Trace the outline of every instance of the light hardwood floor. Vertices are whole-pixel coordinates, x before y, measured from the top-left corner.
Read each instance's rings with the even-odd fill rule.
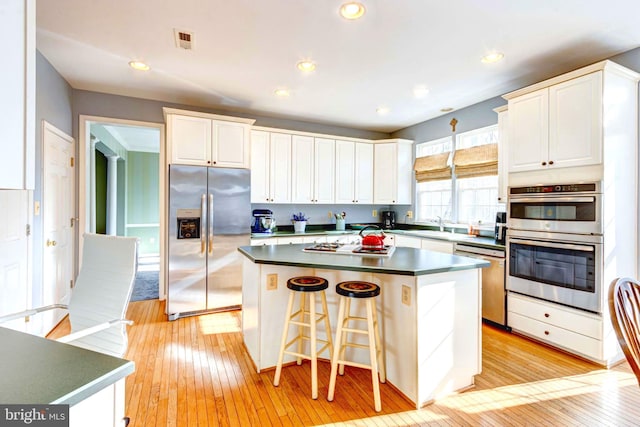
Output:
[[[126,379],[126,413],[131,419],[130,427],[155,426],[291,426],[314,425],[370,426],[415,426],[422,425],[445,426],[640,426],[640,388],[626,362],[609,370],[494,328],[483,326],[483,373],[476,377],[476,387],[462,393],[443,398],[417,411],[388,384],[381,384],[382,413],[374,412],[369,371],[347,367],[345,376],[338,378],[334,402],[326,401],[330,367],[328,362],[318,363],[319,399],[312,401],[310,394],[309,363],[284,367],[280,387],[272,385],[274,370],[257,374],[242,344],[240,312],[228,312],[181,319],[173,322],[166,321],[163,302],[151,300],[130,303],[128,314],[135,323],[129,330],[130,345],[126,357],[136,362],[136,371]],[[69,325],[62,324],[53,335],[64,334]]]

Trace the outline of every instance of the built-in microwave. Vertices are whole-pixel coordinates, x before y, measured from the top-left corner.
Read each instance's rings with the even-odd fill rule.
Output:
[[[507,224],[509,229],[582,234],[594,234],[599,235],[603,234],[602,221],[602,203],[601,182],[589,183],[554,185],[544,185],[524,187],[510,187],[509,191]]]

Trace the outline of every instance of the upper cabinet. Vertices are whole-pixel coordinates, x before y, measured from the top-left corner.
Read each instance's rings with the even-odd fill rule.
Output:
[[[638,74],[610,61],[604,61],[508,94],[503,97],[508,100],[508,142],[509,172],[540,171],[580,166],[602,165],[609,144],[615,144],[614,134],[620,135],[620,131],[630,138],[634,128],[631,123],[616,131],[612,127],[612,123],[619,123],[621,100],[636,96]]]
[[[292,135],[292,176],[291,183],[293,203],[334,203],[335,164],[335,140],[310,136]]]
[[[0,4],[0,32],[4,40],[12,40],[3,46],[3,75],[0,81],[0,92],[2,96],[0,103],[0,148],[3,154],[0,158],[0,189],[34,189],[35,181],[35,70],[36,40],[35,0],[3,0]]]
[[[251,203],[291,203],[291,162],[292,138],[289,134],[260,131],[253,130],[251,134]]]
[[[374,145],[370,143],[365,143],[341,140],[337,140],[336,145],[335,202],[341,204],[373,204],[373,176],[374,154]]]
[[[413,175],[412,154],[412,141],[404,140],[387,140],[384,142],[377,142],[374,146],[374,171],[373,175],[374,187],[374,204],[412,204]]]
[[[170,163],[177,164],[238,168],[250,168],[250,128],[254,120],[185,111],[165,108],[167,123],[168,142],[170,149]]]
[[[508,110],[507,105],[493,109],[498,115],[498,169],[498,203],[507,203],[508,176],[508,150],[509,146],[508,141]]]

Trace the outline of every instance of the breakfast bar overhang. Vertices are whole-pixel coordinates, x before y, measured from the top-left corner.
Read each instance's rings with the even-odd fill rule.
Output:
[[[334,287],[338,282],[349,280],[361,280],[375,283],[381,287],[377,308],[380,321],[387,380],[419,408],[440,396],[473,386],[475,376],[481,372],[481,269],[490,265],[487,261],[421,249],[397,247],[391,256],[376,256],[355,254],[311,253],[302,250],[309,245],[284,245],[244,246],[238,249],[245,257],[243,261],[243,316],[242,325],[245,345],[258,371],[272,368],[276,366],[288,295],[287,280],[292,277],[304,275],[321,276],[329,281],[327,296],[332,332],[334,337],[338,302]],[[351,358],[368,363],[368,352],[351,349]],[[324,335],[323,325],[318,325],[320,335]],[[293,357],[287,356],[284,363],[293,362]],[[330,360],[330,354],[324,354],[323,359]]]

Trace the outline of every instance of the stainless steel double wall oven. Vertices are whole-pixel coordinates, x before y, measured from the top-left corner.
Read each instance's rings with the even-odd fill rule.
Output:
[[[601,312],[603,249],[602,203],[601,182],[589,183],[513,187],[509,189],[508,213],[507,256],[508,260],[507,287],[509,291],[597,313]]]

